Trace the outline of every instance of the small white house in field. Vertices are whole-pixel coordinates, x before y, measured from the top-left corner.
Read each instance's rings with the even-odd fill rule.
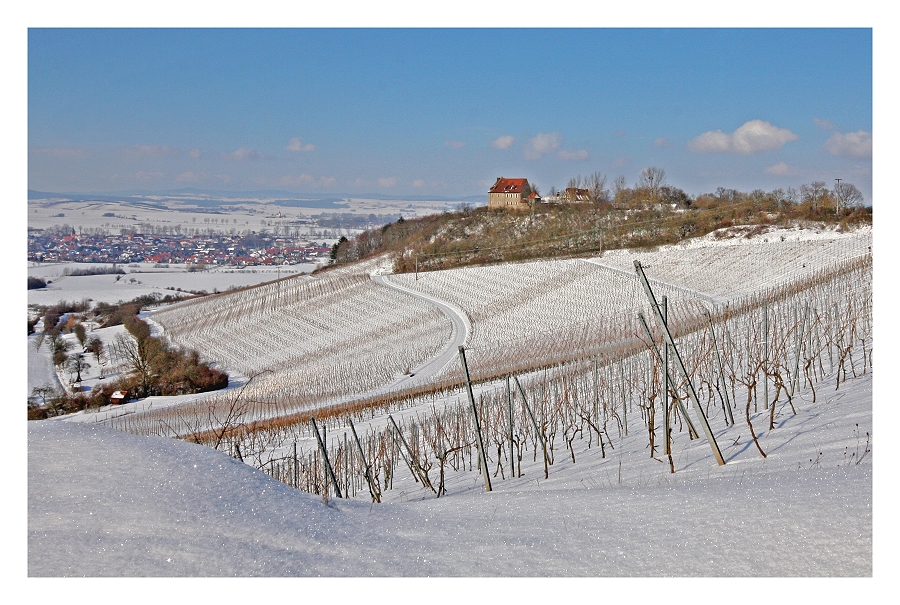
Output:
[[[120,404],[125,402],[127,398],[128,392],[126,391],[120,391],[116,390],[110,397],[110,404]]]

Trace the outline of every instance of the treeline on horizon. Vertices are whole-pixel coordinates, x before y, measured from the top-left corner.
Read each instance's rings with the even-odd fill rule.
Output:
[[[844,229],[863,224],[871,224],[872,208],[863,205],[863,197],[854,185],[847,183],[829,189],[824,182],[817,181],[793,188],[746,192],[720,187],[714,192],[692,197],[680,189],[666,184],[664,169],[653,167],[643,170],[639,180],[633,187],[626,186],[622,176],[609,186],[604,175],[596,172],[585,178],[579,176],[570,180],[567,186],[589,191],[592,201],[537,203],[524,210],[513,210],[463,206],[457,211],[395,221],[348,238],[342,237],[331,249],[332,266],[349,263],[386,253],[394,253],[394,272],[428,271],[464,266],[524,260],[597,254],[603,250],[627,248],[651,248],[705,235],[719,229],[740,225],[792,225],[805,222],[832,225]],[[558,192],[551,187],[549,199],[558,200]]]

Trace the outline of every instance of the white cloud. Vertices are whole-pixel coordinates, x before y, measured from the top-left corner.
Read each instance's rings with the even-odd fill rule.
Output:
[[[297,176],[291,175],[287,175],[280,178],[279,183],[284,186],[289,186],[296,187],[311,183],[315,180],[314,177],[308,174],[302,174]]]
[[[424,180],[420,179],[415,179],[412,183],[413,186],[417,188],[422,187],[424,184]]]
[[[688,142],[688,148],[692,151],[702,153],[733,153],[741,155],[746,155],[780,149],[788,142],[798,140],[798,136],[789,130],[777,127],[768,122],[761,120],[750,120],[730,134],[725,134],[721,130],[709,131],[700,135]]]
[[[826,119],[813,118],[813,123],[819,128],[823,130],[837,130],[833,123]]]
[[[336,182],[336,178],[332,176],[327,177],[323,176],[318,178],[320,186],[326,187],[333,186]]]
[[[658,147],[659,148],[665,147],[669,144],[667,139],[663,137],[658,137],[660,138],[655,139],[654,144],[653,142],[654,147]]]
[[[503,135],[491,142],[491,146],[497,149],[505,150],[510,148],[514,142],[515,138],[511,135]]]
[[[397,179],[392,177],[388,178],[383,177],[378,179],[379,186],[384,187],[394,187],[397,183]]]
[[[463,148],[466,144],[465,142],[457,140],[448,140],[445,142],[445,146],[455,149]]]
[[[860,130],[856,132],[843,134],[838,132],[834,132],[824,145],[825,149],[832,155],[836,156],[851,157],[872,157],[872,133]]]
[[[197,159],[201,157],[202,153],[200,149],[194,148],[196,149],[191,149],[189,152],[189,156],[194,159]]]
[[[261,153],[255,149],[252,148],[242,147],[230,153],[224,155],[226,156],[239,161],[252,160],[262,157]]]
[[[585,160],[589,158],[589,153],[585,150],[562,150],[558,152],[557,157],[562,160],[567,161],[580,161]]]
[[[296,152],[310,152],[315,150],[316,146],[308,143],[304,144],[300,137],[292,137],[289,142],[289,143],[285,148],[286,150]]]
[[[525,157],[529,160],[535,160],[540,158],[547,154],[556,150],[561,146],[562,140],[562,136],[556,132],[551,133],[541,133],[530,139],[527,147],[525,151]]]
[[[772,166],[770,166],[764,169],[765,173],[774,175],[783,176],[791,175],[796,174],[796,170],[792,167],[782,161]]]
[[[731,145],[730,136],[720,131],[710,131],[700,135],[688,142],[688,147],[693,151],[705,153],[724,152],[729,152]]]

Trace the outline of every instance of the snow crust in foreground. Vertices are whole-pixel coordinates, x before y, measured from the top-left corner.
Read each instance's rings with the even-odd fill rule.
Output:
[[[799,419],[803,428],[770,447],[769,459],[739,459],[723,467],[671,476],[671,480],[613,482],[588,488],[582,483],[541,482],[532,488],[505,491],[501,483],[491,494],[476,490],[443,498],[371,505],[363,500],[338,500],[326,506],[319,497],[299,492],[210,448],[169,439],[134,436],[100,426],[50,420],[28,423],[28,576],[455,576],[697,576],[756,577],[760,576],[851,577],[872,576],[872,454],[859,465],[840,458],[854,421],[871,427],[871,373],[842,384],[840,404],[820,403]],[[806,461],[813,440],[822,444],[822,463]]]

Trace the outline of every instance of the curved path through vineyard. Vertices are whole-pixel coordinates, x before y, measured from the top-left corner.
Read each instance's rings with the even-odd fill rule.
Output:
[[[385,387],[384,390],[393,390],[407,385],[413,380],[417,381],[430,379],[435,376],[446,366],[458,358],[458,346],[465,344],[471,329],[469,319],[462,310],[455,306],[435,298],[398,285],[392,282],[383,275],[372,274],[371,278],[375,283],[415,297],[434,305],[450,320],[452,327],[451,338],[442,350],[434,357],[412,370],[410,375],[405,376]]]

